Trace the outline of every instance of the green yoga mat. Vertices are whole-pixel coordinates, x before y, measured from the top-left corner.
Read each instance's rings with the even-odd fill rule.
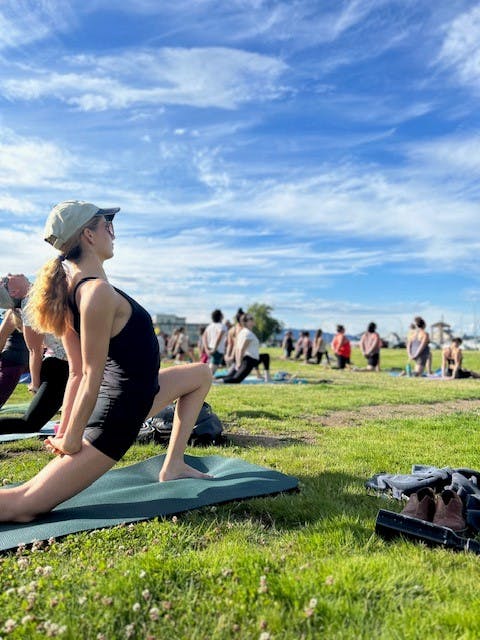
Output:
[[[297,479],[273,470],[252,464],[243,460],[216,456],[199,457],[185,456],[186,462],[200,471],[212,474],[214,478],[207,480],[186,479],[159,483],[158,477],[165,455],[159,455],[133,465],[111,470],[82,492],[58,506],[50,513],[30,523],[0,523],[0,551],[16,548],[20,544],[28,544],[36,540],[45,540],[51,537],[58,537],[77,532],[113,526],[119,524],[175,514],[213,504],[289,491],[298,487]]]
[[[5,404],[0,410],[0,415],[5,415],[15,413],[21,414],[26,412],[30,404],[29,402],[22,402],[24,403],[19,403],[13,404],[15,403]]]

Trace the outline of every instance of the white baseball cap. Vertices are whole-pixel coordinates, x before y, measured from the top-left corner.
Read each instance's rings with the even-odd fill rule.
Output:
[[[112,218],[121,208],[113,208],[103,209],[93,204],[83,201],[71,200],[59,203],[52,209],[47,219],[44,231],[44,239],[58,250],[80,229],[96,215],[101,215]]]

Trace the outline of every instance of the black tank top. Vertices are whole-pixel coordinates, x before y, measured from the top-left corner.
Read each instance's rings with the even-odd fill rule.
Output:
[[[120,332],[110,339],[109,347],[102,385],[113,388],[140,387],[155,394],[158,390],[158,372],[160,365],[160,361],[158,341],[154,332],[151,318],[147,311],[132,298],[120,290],[114,287],[115,291],[128,301],[132,309],[132,313],[126,324]],[[69,304],[73,315],[73,327],[80,336],[80,313],[77,306],[75,297],[79,287],[84,281],[98,279],[90,276],[79,281],[75,287]]]

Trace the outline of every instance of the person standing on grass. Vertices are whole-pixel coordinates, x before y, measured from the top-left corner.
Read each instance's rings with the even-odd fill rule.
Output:
[[[359,345],[363,355],[367,360],[367,371],[380,371],[380,359],[381,339],[379,335],[376,331],[376,324],[372,322],[367,326],[367,331],[362,334]]]
[[[113,256],[113,217],[120,209],[103,209],[83,201],[67,201],[54,206],[47,220],[43,238],[61,252],[41,269],[30,294],[28,307],[35,330],[60,335],[68,357],[70,373],[65,395],[62,416],[57,436],[45,439],[45,447],[56,456],[32,479],[21,485],[0,490],[0,521],[28,522],[83,490],[112,467],[132,445],[144,420],[178,398],[172,432],[159,480],[164,481],[189,477],[202,478],[209,477],[184,463],[184,449],[211,383],[211,373],[205,364],[196,364],[159,371],[159,350],[150,315],[137,302],[108,282],[103,263]]]
[[[345,367],[350,365],[351,349],[351,344],[345,332],[345,327],[338,324],[336,328],[337,332],[332,341],[331,345],[332,349],[336,356],[339,369],[345,369]]]

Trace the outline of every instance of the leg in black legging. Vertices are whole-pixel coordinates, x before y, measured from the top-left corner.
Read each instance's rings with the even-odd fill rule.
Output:
[[[270,366],[270,355],[267,353],[263,353],[259,355],[259,362],[263,364],[265,371],[269,372]]]
[[[249,356],[245,356],[243,359],[239,369],[235,370],[234,373],[227,376],[223,379],[224,384],[238,384],[242,382],[259,362],[259,360],[254,359]]]
[[[0,407],[2,407],[12,394],[21,376],[25,369],[24,365],[12,364],[0,358]]]
[[[68,362],[52,357],[45,359],[42,363],[40,374],[40,386],[25,415],[19,418],[0,418],[0,433],[26,433],[39,431],[60,409],[63,401],[64,393],[68,378]]]

